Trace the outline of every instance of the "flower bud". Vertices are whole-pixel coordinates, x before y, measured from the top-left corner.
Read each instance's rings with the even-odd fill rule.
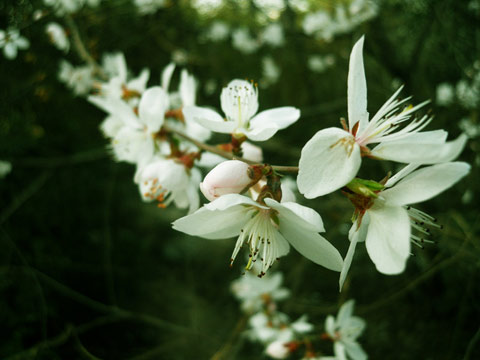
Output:
[[[261,148],[247,141],[246,141],[241,144],[241,148],[243,153],[243,158],[254,162],[261,163],[263,162],[263,153]]]
[[[249,165],[241,161],[235,160],[230,160],[221,163],[214,168],[207,174],[202,183],[200,183],[200,189],[208,200],[212,201],[221,196],[226,194],[239,193],[249,185],[252,181],[248,174]]]
[[[284,359],[290,354],[290,350],[289,349],[284,341],[276,340],[268,345],[265,351],[267,355],[275,359]]]

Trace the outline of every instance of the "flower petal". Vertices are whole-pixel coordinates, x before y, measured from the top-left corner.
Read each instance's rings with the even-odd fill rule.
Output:
[[[390,205],[395,205],[399,206],[418,203],[429,199],[444,191],[452,186],[462,178],[467,175],[471,168],[469,164],[462,162],[453,162],[447,163],[439,164],[423,168],[408,175],[394,186],[379,193],[386,201]]]
[[[375,147],[370,153],[374,156],[383,159],[405,163],[432,164],[447,162],[454,160],[460,154],[464,147],[468,138],[465,134],[461,134],[457,139],[449,142],[439,142],[428,134],[423,138],[423,133],[416,133],[396,141],[382,143]]]
[[[367,251],[371,259],[374,263],[378,271],[386,275],[398,274],[404,271],[406,263],[410,253],[410,232],[411,230],[409,217],[406,210],[399,206],[383,206],[375,207],[376,203],[369,211],[370,221],[366,242]]]
[[[280,231],[290,244],[301,254],[310,260],[331,270],[336,271],[341,271],[343,263],[342,257],[341,256],[337,249],[324,238],[316,232],[315,232],[297,225],[299,223],[291,222],[280,213],[279,212]]]
[[[313,198],[327,194],[336,190],[345,185],[353,179],[357,173],[361,164],[360,147],[356,144],[353,136],[349,133],[343,130],[336,128],[329,128],[317,132],[306,144],[302,149],[301,156],[299,163],[299,172],[297,180],[299,191],[307,198]]]
[[[170,63],[170,64],[166,66],[162,72],[161,77],[161,85],[164,90],[164,91],[168,93],[168,90],[171,78],[173,73],[175,69],[175,63]]]
[[[254,206],[255,207],[265,209],[269,209],[266,207],[245,196],[237,194],[226,194],[213,201],[209,203],[204,205],[208,210],[225,210],[233,206],[240,205]]]
[[[269,198],[265,198],[265,203],[270,207],[276,210],[284,217],[290,222],[299,224],[298,226],[317,232],[325,232],[323,222],[320,216],[316,211],[312,209],[293,202],[285,202],[279,203],[274,200]]]
[[[205,206],[198,210],[194,213],[181,218],[172,223],[173,229],[180,231],[193,236],[197,236],[208,239],[223,239],[232,237],[238,235],[241,229],[249,219],[248,209],[240,205],[236,205],[223,210],[208,210]]]
[[[165,111],[167,110],[169,101],[167,94],[161,87],[158,86],[147,89],[143,94],[140,101],[139,106],[139,117],[143,124],[147,126],[150,132],[154,132],[158,131],[163,124]]]
[[[212,131],[222,133],[232,133],[235,128],[234,122],[224,120],[221,115],[214,111],[209,109],[195,106],[189,106],[182,109],[182,111],[186,119],[195,121],[206,128]]]
[[[254,128],[257,127],[262,127],[262,125],[271,124],[275,124],[279,129],[283,129],[289,126],[294,123],[299,119],[300,115],[300,110],[294,107],[281,107],[263,111],[253,117],[250,121],[250,127]]]
[[[350,56],[347,93],[348,97],[348,113],[349,129],[351,130],[358,121],[360,121],[358,130],[359,132],[365,128],[368,123],[367,100],[367,90],[363,58],[363,50],[364,36],[362,36],[356,43],[353,48]]]
[[[253,128],[249,130],[240,130],[238,131],[242,133],[249,139],[255,141],[264,141],[270,139],[279,129],[276,124],[260,124],[264,126],[260,126]]]
[[[123,101],[119,99],[109,98],[108,99],[100,96],[88,96],[87,100],[106,112],[122,120],[124,124],[128,126],[133,128],[140,129],[141,127],[137,117],[130,106]]]
[[[349,340],[347,340],[343,342],[345,349],[349,357],[350,358],[356,360],[367,360],[368,358],[367,354],[365,352],[362,348],[359,343]]]

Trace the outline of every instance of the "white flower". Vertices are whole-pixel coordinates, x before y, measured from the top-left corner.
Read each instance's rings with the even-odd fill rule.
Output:
[[[271,357],[275,359],[283,359],[287,358],[290,353],[290,349],[286,346],[284,341],[276,340],[269,344],[268,345],[265,351],[266,354]]]
[[[275,62],[272,57],[268,56],[262,59],[262,77],[260,81],[260,85],[263,87],[266,87],[277,82],[280,76],[281,71],[277,64]]]
[[[152,14],[156,12],[157,10],[162,8],[166,6],[167,4],[167,0],[134,0],[134,3],[138,10],[140,14],[144,15],[148,14]]]
[[[11,60],[16,58],[19,49],[26,49],[30,46],[28,39],[20,35],[19,31],[16,29],[9,29],[6,31],[0,29],[0,48],[3,48],[3,53],[6,58]]]
[[[145,90],[150,74],[149,69],[143,69],[138,77],[129,79],[126,61],[123,53],[105,54],[102,62],[103,68],[109,77],[109,81],[106,83],[101,83],[99,96],[106,98],[111,98],[122,99],[134,106],[138,106],[138,100]]]
[[[454,141],[446,142],[447,133],[443,130],[420,132],[432,119],[427,116],[414,120],[399,129],[400,124],[406,122],[416,110],[422,107],[425,103],[399,111],[400,105],[404,104],[409,98],[401,101],[395,100],[401,88],[383,105],[374,117],[369,120],[369,114],[367,110],[367,94],[362,52],[364,37],[355,44],[351,54],[348,78],[348,113],[349,129],[329,128],[319,131],[307,143],[302,150],[299,166],[298,185],[300,191],[307,198],[313,198],[327,194],[340,188],[350,182],[355,176],[360,168],[362,155],[405,163],[432,164],[451,161],[459,155],[465,145],[467,138],[463,133]],[[371,150],[366,146],[373,143],[380,143]]]
[[[138,167],[134,180],[139,186],[140,192],[144,201],[158,201],[158,206],[164,208],[173,202],[177,208],[188,208],[190,213],[198,209],[199,205],[198,184],[201,178],[199,170],[195,168],[188,169],[182,164],[170,159],[155,158],[150,162]]]
[[[256,51],[257,51],[261,44],[255,39],[250,36],[248,29],[244,28],[240,28],[233,31],[232,36],[232,43],[233,47],[245,54],[251,54]]]
[[[437,226],[432,217],[407,205],[423,202],[435,196],[449,188],[469,173],[470,167],[467,163],[459,162],[452,162],[430,166],[414,171],[420,166],[415,164],[408,165],[397,174],[388,180],[384,189],[377,194],[378,198],[364,198],[357,194],[358,200],[364,200],[364,204],[356,209],[357,218],[349,231],[350,246],[346,256],[339,282],[341,288],[351,264],[357,242],[365,241],[368,254],[379,272],[386,274],[398,274],[404,271],[407,259],[410,255],[410,242],[420,243],[424,240],[411,233],[412,227],[427,236],[430,232],[424,225]]]
[[[214,168],[207,174],[202,183],[199,185],[202,192],[208,200],[212,201],[221,196],[227,194],[238,194],[244,190],[253,182],[249,175],[249,165],[241,161],[235,160],[229,160],[221,163]]]
[[[335,61],[335,57],[332,55],[327,55],[323,56],[319,55],[313,55],[308,58],[308,66],[310,70],[314,72],[321,73],[323,72],[330,67],[334,65]]]
[[[366,325],[364,320],[358,317],[353,316],[354,300],[349,300],[342,305],[339,311],[336,319],[330,315],[327,318],[325,324],[326,332],[334,342],[334,352],[336,358],[344,360],[350,359],[355,360],[366,360],[368,357],[360,345],[356,340],[362,333]]]
[[[451,84],[447,83],[442,83],[437,86],[436,91],[436,103],[441,106],[446,106],[452,103],[454,99],[455,95],[455,90]]]
[[[57,47],[57,49],[61,50],[65,52],[68,52],[70,45],[70,43],[63,27],[57,23],[53,22],[52,22],[47,25],[46,30],[47,33],[50,38],[51,42]]]
[[[227,194],[204,206],[195,213],[177,220],[173,224],[173,228],[191,235],[211,239],[220,239],[238,236],[236,244],[231,259],[231,264],[244,244],[249,250],[249,261],[245,269],[249,270],[258,258],[262,261],[260,276],[264,275],[278,258],[287,254],[291,245],[304,256],[316,263],[334,271],[339,271],[343,263],[341,256],[338,252],[328,241],[317,233],[324,232],[323,222],[319,214],[311,209],[292,202],[281,203],[269,198],[265,198],[265,205],[260,204],[247,197],[236,194]]]
[[[278,130],[286,128],[297,121],[300,116],[300,111],[293,107],[282,107],[269,110],[263,111],[256,115],[258,108],[258,89],[248,81],[240,80],[233,80],[222,90],[221,97],[221,106],[226,116],[226,122],[218,112],[206,108],[196,107],[187,107],[182,110],[186,118],[192,118],[201,125],[215,132],[224,133],[229,133],[239,136],[245,136],[254,141],[264,141],[272,137]]]
[[[0,160],[0,179],[5,177],[11,172],[12,166],[10,162],[6,161]]]
[[[288,289],[282,287],[283,278],[283,274],[278,272],[272,274],[268,273],[264,277],[260,278],[250,271],[236,280],[231,285],[231,290],[237,299],[241,301],[241,307],[243,311],[250,313],[260,311],[263,307],[268,306],[270,302],[281,301],[289,297],[290,293]]]
[[[273,47],[278,47],[283,46],[285,41],[284,36],[283,29],[281,25],[277,23],[272,23],[267,26],[263,31],[261,35],[261,38],[263,42]]]
[[[64,83],[68,87],[72,90],[75,95],[86,95],[92,89],[94,82],[93,73],[95,72],[91,66],[87,65],[75,67],[68,62],[63,59],[60,64],[60,68],[58,76],[60,81]]]
[[[225,22],[217,20],[213,22],[205,36],[208,39],[215,42],[224,40],[228,37],[230,30],[229,26]]]
[[[120,119],[123,123],[120,129],[116,129],[112,145],[117,159],[133,163],[146,163],[153,157],[155,150],[155,139],[154,135],[159,131],[164,121],[164,114],[168,107],[168,96],[162,88],[157,86],[150,88],[144,92],[140,100],[138,111],[138,116],[134,111],[127,103],[120,99],[112,98],[104,98],[100,96],[89,96],[88,100],[115,118]]]

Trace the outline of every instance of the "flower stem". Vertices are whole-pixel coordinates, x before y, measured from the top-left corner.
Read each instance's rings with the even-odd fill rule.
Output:
[[[218,155],[226,159],[231,160],[239,160],[251,165],[262,165],[257,163],[241,157],[236,156],[229,152],[222,150],[215,146],[209,145],[194,139],[187,135],[181,131],[172,128],[164,124],[163,126],[163,130],[175,134],[180,137],[190,142],[202,150],[210,152]],[[298,173],[298,167],[292,166],[284,166],[272,165],[272,170],[279,172],[287,172]]]

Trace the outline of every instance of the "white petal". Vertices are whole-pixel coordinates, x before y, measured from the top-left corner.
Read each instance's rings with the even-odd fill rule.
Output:
[[[429,164],[433,164],[447,162],[454,160],[460,154],[464,147],[468,138],[465,134],[461,134],[458,138],[452,141],[444,143],[440,143],[432,138],[428,134],[425,138],[421,137],[422,133],[417,133],[401,140],[382,143],[373,149],[371,154],[376,157],[388,160],[406,163]]]
[[[327,194],[340,188],[348,183],[355,177],[361,164],[360,147],[356,144],[353,136],[346,131],[336,128],[329,128],[317,132],[306,144],[302,149],[301,156],[299,163],[299,171],[297,182],[299,190],[307,198],[313,198]]]
[[[175,68],[175,63],[170,63],[170,64],[166,66],[162,73],[161,78],[161,84],[164,91],[168,93],[168,89],[173,72]]]
[[[168,104],[168,96],[166,92],[160,87],[156,86],[148,89],[144,92],[141,98],[139,105],[139,116],[141,120],[148,128],[150,132],[154,132],[158,131],[163,124],[165,111],[167,110]]]
[[[367,354],[366,354],[362,348],[357,342],[353,341],[347,341],[349,340],[345,341],[344,342],[345,349],[347,353],[352,360],[367,360],[368,358]]]
[[[359,236],[354,236],[353,240],[350,243],[343,265],[340,275],[339,282],[339,291],[341,291],[346,278],[353,259],[353,256],[355,252],[356,245],[358,241]],[[356,227],[356,223],[352,226]]]
[[[251,127],[250,130],[244,130],[240,129],[239,132],[241,132],[249,139],[255,141],[264,141],[269,139],[280,129],[274,124],[269,124],[271,125],[260,127],[262,126],[255,127]]]
[[[337,324],[342,328],[346,326],[353,313],[355,302],[354,300],[349,300],[344,303],[341,307],[338,313],[337,318]]]
[[[399,206],[418,203],[429,199],[444,191],[452,186],[462,178],[467,175],[471,168],[469,164],[462,162],[447,163],[439,164],[423,168],[414,172],[407,176],[391,188],[383,191],[380,194],[386,201],[390,205],[397,205]]]
[[[332,315],[328,315],[325,322],[325,329],[326,331],[331,337],[335,337],[336,336],[335,332],[336,332],[335,320],[333,316]]]
[[[182,111],[186,119],[195,121],[206,128],[212,131],[222,133],[232,133],[235,127],[234,123],[230,121],[226,121],[216,112],[212,110],[195,106],[190,106],[182,109]]]
[[[299,119],[300,115],[300,110],[296,108],[292,107],[281,107],[263,111],[261,112],[254,117],[250,120],[250,126],[254,128],[260,125],[273,124],[277,125],[278,129],[283,129],[289,126],[294,123]]]
[[[406,263],[410,253],[410,221],[406,210],[399,206],[382,206],[377,209],[375,205],[368,211],[370,216],[370,222],[366,242],[367,251],[371,259],[375,264],[378,271],[384,274],[398,274],[404,271]]]
[[[270,207],[278,211],[281,215],[287,219],[292,223],[296,223],[303,228],[311,230],[317,232],[325,232],[323,222],[320,215],[314,210],[296,203],[290,202],[285,202],[279,203],[271,198],[266,198],[265,203]]]
[[[291,222],[280,213],[279,212],[280,231],[290,244],[301,254],[310,260],[331,270],[336,271],[341,271],[343,264],[342,258],[337,249],[324,238],[316,232],[306,229],[293,222]]]
[[[345,352],[345,348],[343,344],[341,342],[337,341],[334,344],[334,349],[335,357],[339,360],[348,360]]]
[[[122,120],[123,124],[135,129],[140,129],[141,127],[137,117],[130,106],[123,101],[119,99],[110,98],[106,98],[99,96],[88,96],[87,100],[106,112]]]
[[[362,36],[353,47],[350,57],[348,79],[348,87],[347,91],[348,97],[348,113],[349,129],[351,130],[358,121],[360,121],[358,130],[359,132],[365,128],[368,123],[367,100],[367,89],[366,82],[363,59],[363,50],[364,36]]]
[[[245,196],[237,194],[226,194],[213,201],[209,203],[204,205],[206,209],[213,210],[224,210],[237,205],[244,205],[258,207],[256,208],[268,209],[268,207],[263,206],[251,199]]]
[[[236,205],[224,210],[216,210],[212,211],[206,208],[205,206],[194,213],[181,218],[172,223],[174,229],[193,236],[197,236],[209,239],[223,239],[232,237],[238,235],[241,229],[250,218],[247,209],[240,205]]]
[[[10,42],[8,42],[4,47],[4,53],[5,57],[11,60],[16,58],[17,54],[17,49],[16,45],[15,45]]]

